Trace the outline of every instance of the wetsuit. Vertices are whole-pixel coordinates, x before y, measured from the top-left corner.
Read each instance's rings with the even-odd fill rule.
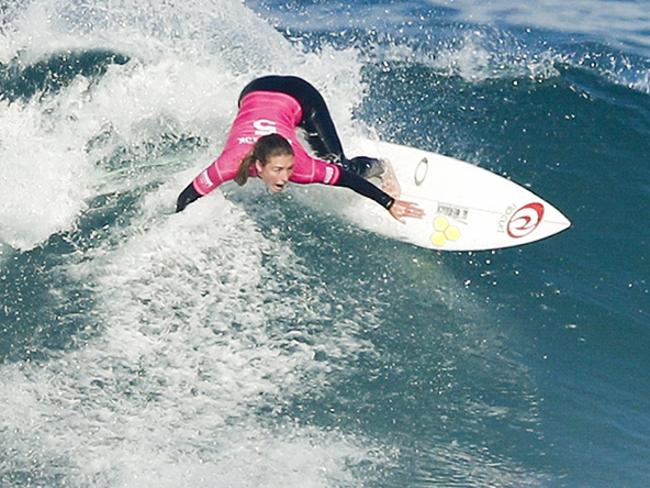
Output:
[[[258,138],[266,134],[277,133],[286,138],[292,146],[295,156],[294,165],[290,181],[301,184],[319,183],[347,187],[377,202],[386,208],[390,208],[395,199],[362,177],[378,165],[379,161],[372,158],[360,157],[349,160],[345,157],[341,144],[325,102],[320,94],[312,85],[298,77],[286,76],[267,76],[253,81],[246,86],[239,97],[239,111],[234,121],[222,152],[216,160],[199,174],[178,196],[177,211],[181,211],[191,202],[213,190],[221,184],[234,178],[245,155],[249,153]],[[321,159],[311,157],[298,142],[296,131],[298,127],[303,128],[314,151]],[[256,167],[252,164],[249,176],[257,176]]]

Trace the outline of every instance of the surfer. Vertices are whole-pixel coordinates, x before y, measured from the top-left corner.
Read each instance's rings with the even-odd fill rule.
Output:
[[[239,109],[228,136],[223,150],[216,160],[201,172],[178,196],[176,212],[180,212],[190,203],[209,193],[226,181],[233,180],[242,186],[252,176],[261,178],[271,192],[282,192],[289,181],[301,184],[318,183],[349,188],[362,195],[375,201],[388,210],[393,217],[400,221],[404,218],[422,218],[423,212],[415,203],[399,200],[399,190],[390,166],[380,160],[362,156],[349,159],[344,155],[343,148],[324,100],[316,88],[303,79],[293,76],[267,76],[253,80],[243,90],[238,100]],[[295,133],[298,127],[306,132],[308,143],[318,158],[311,157],[300,144]],[[376,186],[366,178],[381,177],[383,189]]]

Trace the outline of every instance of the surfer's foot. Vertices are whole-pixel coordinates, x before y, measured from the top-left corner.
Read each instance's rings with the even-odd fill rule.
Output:
[[[363,156],[359,156],[348,160],[348,169],[360,175],[380,188],[394,198],[398,199],[401,193],[401,189],[394,172],[392,166],[388,160],[384,160]]]
[[[401,189],[399,183],[395,174],[391,163],[387,160],[381,160],[382,165],[384,170],[381,176],[381,187],[384,192],[388,194],[395,199],[399,199],[401,194]]]

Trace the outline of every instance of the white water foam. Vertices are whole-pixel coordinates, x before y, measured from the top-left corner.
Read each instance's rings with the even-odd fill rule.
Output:
[[[372,347],[358,337],[364,319],[376,326],[365,302],[355,304],[358,311],[339,310],[334,299],[295,259],[289,244],[264,237],[249,218],[217,193],[192,205],[180,216],[166,217],[178,191],[205,162],[195,162],[196,167],[175,179],[163,168],[149,179],[172,178],[172,182],[142,199],[137,218],[123,229],[114,229],[116,248],[105,244],[64,269],[92,293],[97,305],[85,316],[88,337],[75,349],[38,364],[3,365],[0,372],[1,473],[26,473],[31,481],[14,485],[81,486],[360,486],[365,480],[352,474],[360,463],[382,463],[383,456],[374,452],[372,440],[333,430],[308,427],[282,413],[298,398],[317,399],[364,354],[373,354]],[[269,70],[302,74],[322,88],[337,122],[349,122],[351,104],[358,99],[358,65],[353,52],[327,50],[305,55],[234,2],[190,2],[182,13],[190,16],[191,34],[182,31],[185,22],[175,23],[130,1],[121,3],[142,13],[128,17],[129,8],[105,11],[112,27],[124,23],[124,30],[93,32],[95,18],[54,45],[44,35],[45,49],[30,46],[33,60],[65,46],[122,48],[135,59],[126,66],[113,66],[102,80],[78,96],[68,88],[54,99],[76,101],[75,115],[68,126],[62,109],[55,130],[74,130],[87,163],[98,167],[88,178],[88,188],[122,192],[143,181],[109,167],[104,160],[116,147],[133,146],[167,131],[206,135],[216,149],[234,111],[235,94],[251,77]],[[87,145],[96,135],[109,133],[108,143]],[[161,22],[145,22],[147,35],[137,35],[138,27],[148,16]],[[74,2],[81,17],[85,7],[98,2]],[[204,28],[218,37],[199,37]],[[195,20],[208,13],[209,23]],[[174,25],[180,30],[168,41]]]
[[[84,139],[74,132],[73,124],[60,123],[52,103],[38,104],[34,102],[9,104],[0,100],[0,157],[2,168],[0,175],[0,239],[18,249],[29,249],[53,234],[70,227],[79,213],[85,208],[84,198],[89,197],[90,189],[86,183],[93,178],[93,170],[83,150]],[[84,89],[80,83],[70,89],[78,94]]]
[[[554,64],[564,59],[561,55],[548,51],[533,53],[513,37],[503,33],[497,33],[486,30],[476,29],[465,33],[460,38],[444,44],[426,64],[448,76],[459,76],[469,81],[483,81],[488,79],[508,77],[524,77],[538,80],[552,77],[558,74]]]
[[[283,486],[329,486],[333,484],[364,484],[348,468],[381,459],[367,440],[303,425],[279,413],[296,399],[321,397],[338,374],[351,374],[358,354],[372,354],[372,347],[357,335],[363,326],[372,326],[372,316],[363,305],[343,311],[337,309],[334,297],[311,278],[283,243],[265,239],[243,212],[218,195],[196,203],[182,214],[167,216],[161,213],[175,189],[170,185],[147,197],[139,221],[117,233],[125,233],[119,246],[103,245],[66,269],[95,295],[96,306],[84,319],[89,335],[79,349],[55,355],[43,363],[4,365],[0,377],[0,429],[3,433],[0,473],[28,471],[33,480],[70,486]]]
[[[9,104],[2,101],[0,141],[3,169],[1,182],[4,198],[0,210],[1,221],[0,240],[25,251],[45,241],[52,234],[71,229],[93,194],[124,190],[169,176],[170,172],[158,167],[144,174],[138,167],[152,163],[146,161],[151,147],[164,134],[199,136],[209,141],[213,158],[236,110],[237,95],[246,83],[256,76],[272,72],[303,75],[323,90],[336,121],[350,122],[352,105],[358,100],[360,66],[353,51],[337,51],[327,48],[317,53],[305,53],[241,4],[201,1],[168,3],[125,1],[118,5],[109,1],[52,0],[48,2],[25,2],[22,9],[15,8],[10,22],[1,33],[3,49],[0,58],[6,62],[14,59],[24,66],[63,52],[99,49],[121,53],[132,58],[127,64],[110,66],[103,78],[91,80],[80,76],[68,86],[43,98]],[[106,163],[119,148],[126,148],[131,156],[118,167]],[[197,171],[210,161],[196,161]]]
[[[44,242],[54,233],[71,230],[96,192],[124,192],[152,181],[172,180],[156,193],[145,195],[134,222],[114,230],[113,239],[62,268],[92,294],[95,305],[82,319],[88,335],[75,350],[53,355],[43,363],[3,364],[0,378],[1,430],[0,473],[14,485],[83,486],[318,486],[364,484],[349,467],[378,459],[369,442],[352,435],[305,426],[280,413],[298,397],[318,398],[344,369],[351,372],[356,357],[373,351],[358,335],[362,320],[372,322],[372,314],[359,305],[359,313],[338,307],[329,292],[306,284],[315,280],[293,259],[285,244],[266,240],[242,212],[217,194],[195,204],[181,215],[166,217],[180,188],[210,160],[192,162],[193,168],[174,178],[177,166],[166,168],[146,154],[146,144],[167,133],[206,137],[213,157],[234,114],[238,91],[255,76],[271,72],[300,74],[321,88],[337,121],[348,121],[358,91],[359,67],[354,51],[302,52],[242,5],[234,2],[99,2],[56,1],[27,3],[3,32],[1,59],[29,64],[69,50],[103,49],[130,56],[128,64],[110,66],[101,79],[79,78],[48,96],[3,105],[7,130],[1,134],[3,160],[14,162],[3,183],[7,196],[0,239],[23,251]],[[36,178],[43,184],[20,208],[21,199]],[[113,155],[123,148],[128,156],[117,167]],[[50,163],[43,168],[32,165],[36,160]]]

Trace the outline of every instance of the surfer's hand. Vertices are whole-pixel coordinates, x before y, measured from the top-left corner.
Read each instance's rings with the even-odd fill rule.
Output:
[[[405,223],[403,219],[406,218],[422,218],[424,214],[423,210],[416,204],[411,202],[399,200],[395,200],[389,210],[390,214],[397,220],[403,223]]]

